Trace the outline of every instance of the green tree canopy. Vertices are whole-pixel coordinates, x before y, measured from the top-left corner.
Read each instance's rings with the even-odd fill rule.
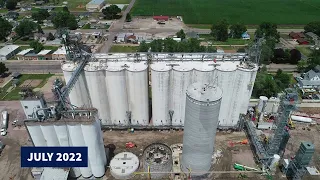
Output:
[[[6,20],[0,17],[0,40],[3,40],[11,33],[12,29],[12,25]]]
[[[186,35],[184,31],[183,30],[182,28],[181,30],[176,33],[176,35],[179,39],[180,37],[182,41],[184,39],[186,38]]]
[[[228,38],[228,26],[229,26],[227,21],[224,19],[217,22],[217,23],[212,25],[211,30],[211,34],[215,39],[217,41],[226,41]]]
[[[0,62],[0,75],[1,75],[9,70],[4,63]]]
[[[37,31],[37,24],[31,21],[27,20],[23,20],[23,22],[22,20],[16,28],[15,27],[15,32],[21,37],[28,36],[32,35],[32,34],[36,29]]]
[[[278,31],[277,30],[277,25],[273,23],[268,22],[264,22],[260,24],[255,33],[255,34],[258,38],[265,37],[266,40],[272,39],[276,41],[277,42],[279,41],[280,35]]]
[[[29,44],[31,48],[32,47],[34,49],[35,53],[38,53],[45,48],[44,47],[40,42],[37,41],[33,41]]]
[[[247,29],[245,25],[238,23],[236,24],[234,24],[230,26],[230,33],[233,39],[234,38],[240,39],[243,36],[241,36],[245,31],[246,33]]]
[[[314,21],[316,22],[311,22],[307,24],[304,28],[305,31],[308,32],[312,32],[318,35],[319,37],[320,35],[320,21]]]
[[[145,41],[142,41],[139,46],[138,51],[139,52],[148,52],[149,47]]]
[[[46,19],[50,16],[49,12],[45,9],[39,9],[39,10],[32,13],[32,19],[36,20],[37,21],[42,21]]]
[[[110,5],[110,6],[103,9],[102,12],[105,15],[106,19],[114,19],[118,17],[117,15],[121,12],[121,9],[116,5]]]
[[[48,35],[48,40],[52,40],[51,41],[55,39],[54,35],[50,32]]]
[[[6,8],[9,10],[14,10],[16,8],[17,4],[17,0],[7,0],[6,4]]]
[[[132,21],[132,17],[131,17],[130,13],[127,13],[126,18],[126,22],[131,22]]]
[[[70,30],[74,30],[78,28],[78,25],[75,16],[69,13],[70,12],[60,11],[54,17],[52,21],[52,24],[53,22],[55,28],[66,28],[66,27],[70,29]]]

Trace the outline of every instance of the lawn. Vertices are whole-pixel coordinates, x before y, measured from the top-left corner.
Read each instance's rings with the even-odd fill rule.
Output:
[[[20,90],[21,92],[21,87],[19,87],[25,80],[32,79],[39,79],[44,80],[36,87],[34,88],[40,88],[44,86],[47,82],[47,81],[50,77],[54,75],[55,74],[23,74],[19,79],[19,81],[16,88],[15,88],[3,98],[3,97],[6,93],[5,92],[12,84],[11,82],[6,85],[3,89],[3,93],[2,91],[0,94],[1,99],[6,100],[20,100],[21,98],[21,96],[19,94]]]
[[[128,4],[132,1],[130,0],[107,0],[107,3],[110,4]]]
[[[69,0],[66,2],[68,2],[67,6],[70,11],[85,11],[85,7],[87,3],[91,1],[92,0]],[[59,5],[63,5],[65,4],[61,3],[65,1],[60,1]]]
[[[91,29],[91,25],[88,23],[84,25],[81,29]]]
[[[127,53],[132,52],[136,52],[138,50],[138,46],[127,46],[113,45],[110,50],[110,52],[116,53],[117,52],[123,52]]]
[[[312,50],[308,47],[297,46],[296,49],[297,49],[303,54],[306,56],[309,56],[312,52]]]
[[[290,25],[302,25],[319,19],[320,5],[320,0],[287,0],[283,1],[277,0],[266,0],[262,1],[254,0],[198,0],[137,0],[132,11],[133,15],[147,16],[158,15],[165,15],[174,16],[178,15],[183,16],[183,19],[186,24],[211,24],[222,19],[227,19],[229,23],[241,22],[248,25],[259,24],[264,21],[268,21],[279,24]]]
[[[0,13],[7,13],[9,11],[6,9],[2,8],[1,10],[0,8]]]
[[[213,45],[242,45],[249,44],[252,40],[235,39],[229,38],[228,39],[226,42],[217,41],[213,41],[213,37],[211,35],[207,34],[199,34],[200,38],[202,38],[206,41],[212,41],[213,43]]]

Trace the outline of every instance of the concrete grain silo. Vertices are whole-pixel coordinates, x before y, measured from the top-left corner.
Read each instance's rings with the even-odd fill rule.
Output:
[[[193,73],[193,79],[192,83],[197,83],[195,82],[204,83],[211,83],[213,81],[214,77],[214,73],[215,67],[214,68],[213,63],[208,61],[203,61],[205,62],[193,62],[193,68],[194,66]]]
[[[212,159],[212,155],[214,151],[214,146],[215,136],[218,124],[218,120],[222,96],[222,91],[218,86],[207,84],[195,83],[190,85],[187,91],[186,96],[186,102],[185,121],[183,141],[183,147],[181,165],[182,163],[182,170],[187,173],[189,168],[193,171],[192,175],[197,176],[203,175],[210,170],[211,166]]]

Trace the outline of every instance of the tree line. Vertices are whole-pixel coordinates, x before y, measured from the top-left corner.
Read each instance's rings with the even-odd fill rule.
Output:
[[[233,38],[238,39],[242,38],[242,34],[247,31],[247,29],[245,25],[240,23],[232,24],[234,25],[229,25],[227,21],[224,19],[223,19],[212,25],[211,30],[211,36],[213,36],[216,41],[227,41],[229,37]],[[228,31],[230,28],[230,34]]]

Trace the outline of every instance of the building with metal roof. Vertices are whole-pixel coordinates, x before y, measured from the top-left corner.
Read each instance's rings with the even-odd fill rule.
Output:
[[[26,49],[21,51],[16,55],[18,60],[25,60],[25,55],[29,53],[32,53],[34,49],[32,48],[28,48],[30,49]]]
[[[53,53],[52,55],[52,59],[55,60],[66,60],[66,51],[65,47],[62,47],[60,48]]]
[[[19,46],[15,45],[8,45],[0,49],[0,60],[7,60],[16,55],[20,50],[19,51]]]
[[[68,175],[70,170],[70,168],[44,168],[44,169],[41,176],[40,180],[66,180],[68,179]]]
[[[38,60],[51,60],[52,58],[52,50],[44,50],[40,51],[37,55],[38,55]]]
[[[103,0],[91,0],[86,6],[86,10],[91,11],[95,11],[99,10],[105,5],[105,1]]]

